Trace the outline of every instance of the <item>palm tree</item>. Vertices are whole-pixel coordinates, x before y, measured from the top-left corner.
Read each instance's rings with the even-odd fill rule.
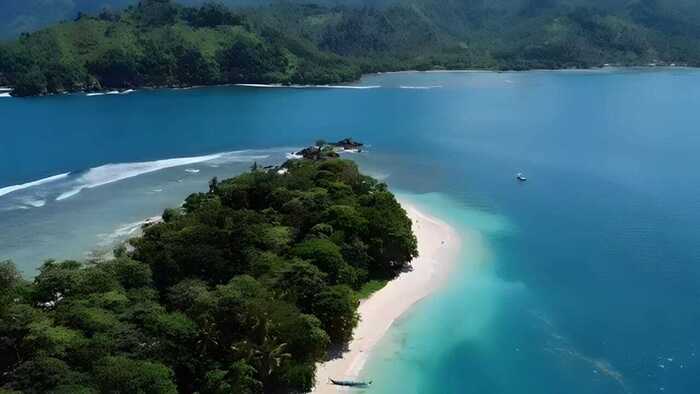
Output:
[[[251,364],[255,366],[256,371],[260,374],[263,381],[267,381],[287,360],[291,359],[291,354],[284,351],[288,344],[279,342],[277,337],[272,334],[270,328],[271,324],[268,319],[264,319],[262,323],[258,320],[253,326],[253,330],[260,329],[260,343],[256,345],[251,343],[246,340],[234,344],[231,348],[238,358],[246,360]]]

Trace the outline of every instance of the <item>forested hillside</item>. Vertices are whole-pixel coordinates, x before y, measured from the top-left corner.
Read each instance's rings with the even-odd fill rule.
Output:
[[[24,32],[32,32],[58,22],[73,19],[79,13],[97,13],[105,9],[118,10],[128,6],[138,4],[139,0],[1,0],[0,5],[0,38],[13,38]],[[312,2],[305,0],[219,0],[215,2],[231,7],[249,7],[264,6],[275,3],[283,2],[287,4],[304,4]],[[328,6],[345,5],[374,5],[396,0],[313,0],[312,3]],[[178,3],[189,6],[200,6],[211,0],[179,0]]]
[[[0,393],[167,393],[238,394],[308,392],[314,383],[315,363],[324,358],[329,345],[347,342],[356,323],[358,300],[366,285],[393,278],[417,253],[411,221],[385,185],[360,174],[354,163],[339,159],[329,150],[315,160],[293,160],[279,168],[263,170],[254,165],[251,172],[225,181],[212,180],[208,191],[189,196],[182,208],[165,210],[162,223],[147,228],[143,237],[131,240],[132,250],[119,249],[114,260],[92,264],[70,261],[45,263],[32,283],[22,280],[10,262],[0,262]]]
[[[198,8],[187,8],[165,0],[146,0],[121,12],[104,11],[95,16],[84,15],[71,22],[62,23],[38,32],[22,36],[16,41],[0,47],[0,85],[9,84],[15,88],[13,94],[22,96],[82,90],[121,89],[145,86],[184,86],[247,82],[264,83],[271,82],[309,84],[348,81],[359,77],[360,69],[336,55],[319,51],[311,42],[282,34],[274,29],[253,27],[244,16],[217,5],[208,4]]]
[[[144,0],[121,11],[115,8],[125,2],[112,0],[107,11],[96,12],[98,1],[81,8],[94,12],[0,45],[0,83],[16,87],[14,95],[33,95],[66,91],[161,86],[232,83],[274,83],[311,84],[346,82],[355,79],[364,72],[416,69],[454,69],[475,68],[505,70],[576,68],[597,67],[605,64],[624,65],[671,64],[697,66],[700,62],[700,6],[697,2],[677,0],[388,0],[368,3],[364,0],[269,1],[254,7],[246,0],[225,1],[237,7],[229,10],[218,2],[186,7],[167,0]],[[83,3],[75,0],[74,9]]]

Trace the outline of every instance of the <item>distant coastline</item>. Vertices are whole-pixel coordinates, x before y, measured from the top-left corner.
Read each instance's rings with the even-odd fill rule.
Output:
[[[308,85],[298,84],[268,83],[229,83],[201,85],[143,86],[136,86],[124,89],[84,90],[67,91],[30,96],[12,96],[12,87],[0,87],[0,97],[30,98],[35,97],[47,97],[67,95],[84,95],[90,97],[116,95],[125,95],[144,90],[187,90],[205,88],[230,87],[270,89],[351,89],[361,90],[382,88],[377,85],[364,86],[355,84],[366,77],[376,75],[422,73],[516,73],[539,72],[586,72],[638,70],[642,71],[663,70],[698,70],[700,67],[685,65],[627,65],[623,66],[611,65],[606,66],[582,68],[557,68],[547,69],[543,68],[521,69],[508,69],[480,68],[464,69],[459,68],[453,69],[442,69],[420,70],[416,69],[404,70],[370,72],[363,74],[357,79],[350,82],[339,82],[335,84],[312,84]]]

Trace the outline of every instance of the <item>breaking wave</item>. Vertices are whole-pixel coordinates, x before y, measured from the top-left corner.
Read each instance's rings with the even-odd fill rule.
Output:
[[[299,89],[354,89],[358,90],[375,89],[382,87],[379,85],[366,86],[344,85],[293,85],[271,84],[236,84],[235,86],[241,87],[260,88],[276,88]]]
[[[42,207],[46,204],[46,200],[41,199],[27,198],[23,200],[23,203],[27,206],[37,208]]]
[[[69,172],[21,184],[8,186],[0,188],[0,195],[3,199],[0,209],[2,211],[43,207],[49,201],[61,201],[74,196],[86,189],[90,189],[127,179],[150,173],[175,167],[186,166],[202,163],[212,166],[217,166],[232,163],[244,163],[267,159],[274,150],[249,151],[235,151],[218,153],[200,156],[166,159],[144,162],[106,164],[83,171],[77,172]],[[201,170],[191,167],[185,167],[184,171],[192,175],[198,174]]]
[[[252,155],[246,154],[246,151],[237,151],[235,152],[227,152],[201,156],[158,160],[154,161],[130,163],[109,164],[89,169],[75,180],[73,187],[69,190],[62,193],[56,198],[56,201],[61,201],[76,195],[86,189],[90,189],[126,179],[149,173],[170,168],[205,162],[221,163],[236,162],[243,162],[264,159],[270,156],[266,155]]]
[[[85,96],[91,97],[95,96],[112,95],[123,95],[132,93],[136,90],[130,89],[129,89],[121,91],[117,90],[102,92],[96,92],[86,93]]]
[[[10,193],[17,191],[52,182],[68,177],[70,173],[61,174],[34,181],[22,184],[4,187],[0,189],[0,197]]]
[[[155,216],[139,221],[121,225],[116,228],[110,233],[97,234],[100,241],[97,246],[107,246],[114,245],[115,243],[138,235],[145,225],[148,225],[158,223],[162,220],[161,216]]]
[[[403,89],[422,90],[426,90],[439,89],[443,87],[442,85],[421,86],[408,86],[402,85],[398,88]]]

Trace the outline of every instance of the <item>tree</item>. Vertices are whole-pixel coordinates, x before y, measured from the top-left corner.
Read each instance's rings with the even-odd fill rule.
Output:
[[[390,192],[385,191],[378,193],[374,193],[364,201],[363,214],[368,223],[367,237],[368,252],[374,262],[370,269],[375,275],[393,276],[406,264],[418,255],[417,241],[413,233],[411,220],[406,216],[405,212]]]
[[[124,251],[110,261],[83,264],[75,261],[47,261],[31,283],[22,281],[11,262],[0,263],[0,382],[0,386],[25,392],[85,393],[110,392],[170,393],[179,392],[223,393],[308,392],[313,386],[315,364],[325,356],[330,344],[349,340],[357,320],[357,296],[349,284],[358,288],[366,281],[379,278],[377,272],[394,273],[404,259],[415,253],[410,222],[384,185],[361,176],[354,164],[322,153],[318,158],[286,163],[289,174],[282,176],[273,172],[253,171],[232,179],[212,182],[209,192],[192,194],[181,209],[165,211],[163,222],[149,226],[140,237],[130,240],[134,251]],[[369,244],[384,247],[369,256]]]
[[[140,85],[143,81],[139,69],[138,54],[132,51],[129,51],[123,48],[111,48],[95,60],[87,65],[89,71],[97,77],[103,87],[112,88],[123,88]]]
[[[333,286],[318,294],[313,306],[313,312],[322,322],[325,330],[333,343],[342,343],[352,338],[352,332],[358,321],[358,316],[356,310],[358,303],[352,290],[346,286]]]
[[[186,279],[169,288],[167,292],[167,297],[169,305],[179,311],[187,312],[188,316],[195,318],[202,315],[213,303],[213,299],[205,282],[198,279]]]
[[[212,59],[205,56],[199,48],[195,47],[187,47],[179,55],[177,61],[176,75],[179,82],[186,85],[213,84],[222,82],[221,73],[218,63]]]
[[[216,177],[214,177],[210,180],[209,185],[209,193],[214,193],[217,191],[218,185],[218,178]]]
[[[28,345],[25,340],[30,331],[30,327],[35,321],[46,317],[42,313],[26,304],[9,304],[0,309],[0,377],[11,373],[21,363],[31,357],[35,349]]]
[[[57,358],[41,356],[34,359],[23,362],[17,369],[12,372],[13,382],[9,387],[31,392],[48,392],[58,387],[79,383],[86,378],[79,373],[72,370],[67,363]]]
[[[48,261],[39,270],[39,275],[35,278],[34,285],[34,296],[37,302],[42,303],[45,307],[53,308],[62,300],[67,296],[75,292],[78,287],[78,272],[82,265],[81,263],[73,261],[66,261],[62,262]]]
[[[280,338],[284,338],[286,345],[285,350],[289,352],[295,361],[300,364],[307,363],[313,364],[318,360],[323,358],[330,343],[329,335],[324,331],[322,323],[315,315],[309,314],[301,314],[295,313],[294,316],[291,315],[278,319],[280,322],[277,328]]]
[[[48,93],[48,83],[44,72],[38,67],[33,67],[28,72],[20,74],[17,78],[12,94],[16,96],[30,96],[43,95]]]
[[[6,305],[7,299],[21,282],[21,276],[16,267],[11,261],[7,260],[5,261],[0,261],[0,302],[2,303],[1,308]]]
[[[333,283],[354,284],[356,279],[352,270],[343,259],[340,249],[337,245],[330,241],[325,239],[311,239],[299,244],[294,248],[293,253],[296,257],[310,262],[328,275],[329,280]]]
[[[325,280],[326,276],[317,266],[301,261],[297,261],[283,269],[280,273],[275,285],[283,298],[298,305],[303,312],[310,313],[313,303],[317,296],[328,287]]]
[[[160,363],[154,362],[134,360],[124,357],[107,357],[101,360],[95,367],[95,380],[99,386],[102,392],[136,393],[163,394],[177,393],[177,388],[173,380],[173,371]]]
[[[31,349],[41,349],[41,353],[54,357],[61,358],[65,358],[67,354],[73,352],[82,346],[84,346],[87,341],[82,332],[77,330],[54,324],[50,319],[43,319],[31,322],[28,326],[28,333],[23,340]]]
[[[114,260],[103,263],[100,267],[112,275],[124,289],[131,289],[149,287],[152,283],[152,274],[149,266],[141,262],[125,257],[121,257]]]
[[[277,46],[269,46],[257,37],[249,34],[241,34],[227,47],[221,50],[218,55],[218,61],[225,76],[227,81],[233,83],[247,82],[250,83],[265,83],[282,78],[288,66],[288,59],[284,52]]]
[[[138,6],[138,11],[143,25],[148,26],[158,26],[172,24],[175,22],[178,12],[178,7],[169,0],[142,0]]]
[[[185,18],[190,24],[196,27],[215,27],[223,25],[239,25],[243,23],[243,18],[234,14],[231,10],[227,9],[224,5],[212,2],[207,2],[198,9],[190,9],[187,16]]]
[[[333,229],[343,231],[348,238],[354,235],[359,235],[365,233],[367,230],[368,222],[357,209],[348,205],[334,205],[327,210],[326,215],[325,222],[331,225]],[[346,193],[352,194],[352,189],[350,188]],[[346,185],[345,183],[341,183],[342,185]]]
[[[238,360],[231,365],[227,370],[221,370],[219,369],[211,371],[206,375],[205,388],[204,392],[208,394],[226,394],[230,393],[251,394],[258,393],[262,387],[262,383],[255,378],[257,371],[244,360]]]

